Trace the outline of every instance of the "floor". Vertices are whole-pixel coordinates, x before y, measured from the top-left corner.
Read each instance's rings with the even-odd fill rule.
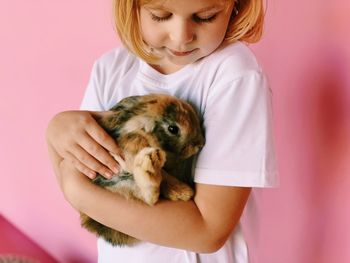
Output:
[[[27,260],[28,261],[23,260],[19,262],[31,262],[54,263],[59,263],[42,248],[23,233],[12,224],[6,218],[0,214],[0,262],[10,262],[5,260],[5,258],[17,256],[19,256],[22,258],[33,259],[33,261]],[[12,262],[16,261],[11,261]]]

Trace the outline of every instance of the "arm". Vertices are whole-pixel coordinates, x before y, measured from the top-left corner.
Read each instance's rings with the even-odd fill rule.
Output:
[[[162,200],[152,207],[136,202],[128,201],[121,197],[95,185],[86,177],[83,169],[73,160],[61,154],[59,149],[64,149],[67,153],[74,152],[75,147],[71,145],[88,145],[87,148],[91,150],[95,145],[99,146],[98,151],[109,153],[99,143],[104,135],[98,135],[100,128],[88,112],[65,112],[58,115],[50,122],[47,133],[50,158],[53,164],[56,175],[66,199],[77,209],[103,224],[142,240],[162,245],[200,252],[213,252],[219,249],[224,243],[239,220],[250,192],[250,188],[229,187],[200,184],[196,184],[196,195],[193,201],[183,202],[174,202],[166,200]],[[75,159],[82,160],[79,156],[84,156],[78,152]],[[86,134],[91,134],[86,138]],[[99,138],[94,140],[90,138]],[[89,151],[84,153],[88,155]]]
[[[69,162],[62,161],[59,166],[61,186],[67,200],[71,203],[73,207],[105,225],[140,239],[161,245],[194,251],[202,253],[212,253],[219,249],[225,242],[239,220],[249,195],[250,188],[219,186],[196,184],[196,195],[193,201],[184,202],[180,201],[175,202],[166,200],[161,200],[153,207],[134,201],[128,201],[118,195],[114,194],[91,183],[89,179],[76,170]]]

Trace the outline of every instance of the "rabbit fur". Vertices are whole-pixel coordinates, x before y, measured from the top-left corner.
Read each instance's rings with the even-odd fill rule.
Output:
[[[187,201],[193,197],[194,193],[191,187],[193,183],[191,173],[185,172],[186,164],[201,149],[205,142],[198,115],[190,104],[170,95],[159,94],[125,97],[111,109],[109,114],[97,120],[100,125],[116,140],[124,155],[123,160],[118,156],[114,156],[121,166],[121,171],[109,180],[99,175],[92,182],[112,192],[118,193],[126,198],[140,201],[153,206],[158,200],[160,195],[167,199]],[[113,245],[132,245],[138,242],[137,239],[103,225],[87,216],[81,212],[80,216],[82,226]]]

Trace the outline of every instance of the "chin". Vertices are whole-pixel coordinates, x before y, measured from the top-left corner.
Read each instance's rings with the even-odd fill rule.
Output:
[[[180,66],[185,66],[189,64],[191,64],[195,62],[201,58],[200,56],[197,56],[193,57],[172,57],[167,60],[173,64]]]

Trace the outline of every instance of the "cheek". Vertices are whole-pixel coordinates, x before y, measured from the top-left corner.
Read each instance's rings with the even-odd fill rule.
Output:
[[[223,19],[221,22],[216,25],[212,27],[209,31],[205,32],[202,33],[203,39],[202,37],[203,43],[203,44],[207,46],[208,49],[216,48],[217,47],[221,44],[225,37],[228,23],[228,19]]]
[[[162,38],[161,35],[159,28],[155,27],[152,23],[143,23],[141,26],[141,31],[143,40],[149,45],[152,46],[156,47],[160,45],[161,43]]]
[[[223,32],[219,29],[217,30],[216,30],[202,34],[201,43],[202,41],[202,47],[206,50],[210,52],[217,48],[222,42],[224,38],[225,34],[225,32]]]
[[[161,41],[160,30],[159,26],[156,26],[149,16],[146,12],[141,10],[140,18],[141,30],[141,34],[144,42],[151,46],[157,46],[157,44]]]

